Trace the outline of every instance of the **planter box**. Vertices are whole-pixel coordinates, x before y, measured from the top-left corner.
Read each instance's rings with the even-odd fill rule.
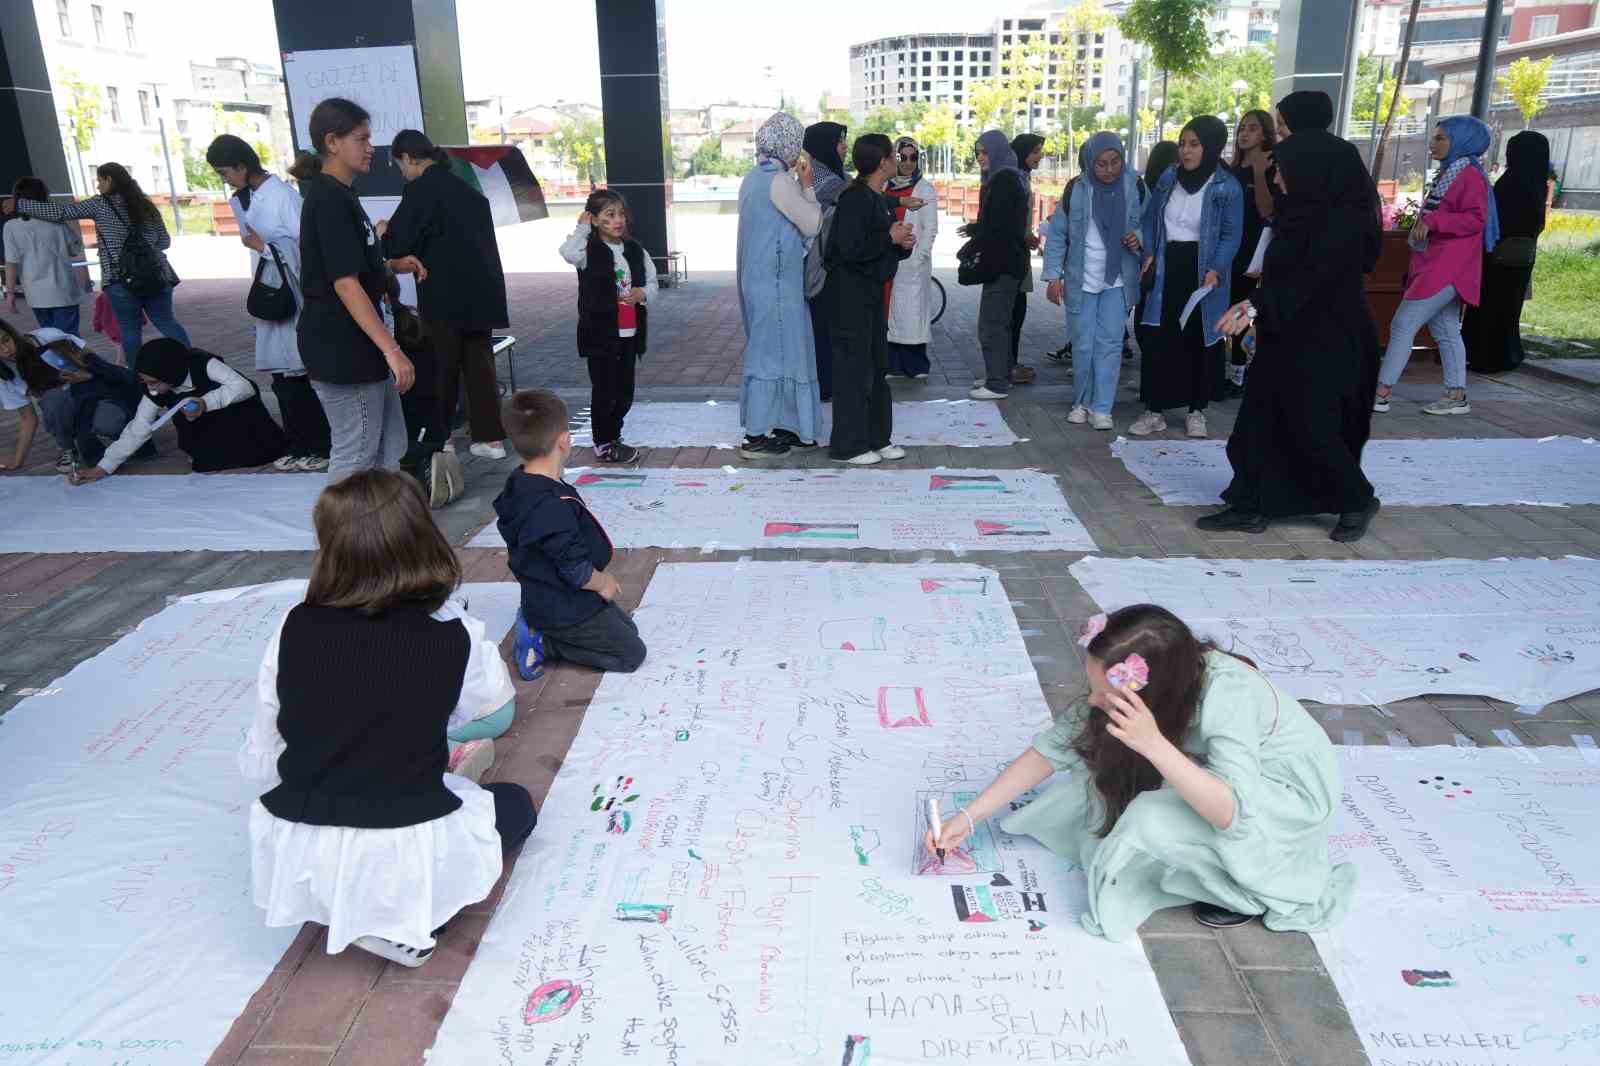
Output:
[[[1385,230],[1383,234],[1383,243],[1379,260],[1374,270],[1365,277],[1363,289],[1378,328],[1380,343],[1386,345],[1389,338],[1391,320],[1403,297],[1411,253],[1407,241],[1407,232],[1398,230]],[[1413,351],[1420,349],[1430,351],[1437,359],[1437,344],[1424,326],[1415,337]]]

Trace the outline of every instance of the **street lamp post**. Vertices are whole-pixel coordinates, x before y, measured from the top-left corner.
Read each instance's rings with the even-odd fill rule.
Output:
[[[162,108],[159,83],[150,82],[153,93],[153,98],[158,120],[158,125],[169,187],[169,194],[173,213],[175,234],[180,236],[184,233],[181,217],[181,210],[178,198]]]

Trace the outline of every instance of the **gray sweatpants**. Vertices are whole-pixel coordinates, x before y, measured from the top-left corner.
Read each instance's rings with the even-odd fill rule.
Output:
[[[1021,285],[1020,279],[1005,275],[982,286],[978,322],[979,341],[983,356],[986,387],[993,392],[1008,393],[1011,388],[1012,318],[1015,301]]]
[[[393,380],[386,378],[379,382],[350,385],[313,381],[312,385],[321,403],[330,427],[331,447],[328,479],[331,483],[358,471],[379,468],[396,470],[407,449],[407,436],[400,395]]]

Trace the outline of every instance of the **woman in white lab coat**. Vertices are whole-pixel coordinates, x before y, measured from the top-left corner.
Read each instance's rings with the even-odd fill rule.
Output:
[[[888,326],[888,362],[890,371],[917,380],[925,380],[931,365],[926,353],[931,331],[932,255],[938,227],[937,195],[932,185],[924,178],[920,163],[920,148],[911,137],[901,137],[896,143],[897,173],[887,183],[884,194],[895,211],[896,221],[908,222],[914,227],[915,243],[911,256],[900,263],[891,290]]]
[[[270,375],[289,443],[289,452],[273,465],[284,471],[326,472],[331,448],[329,424],[299,354],[296,333],[302,299],[299,281],[301,258],[299,241],[302,199],[298,191],[264,170],[254,149],[240,137],[226,134],[217,137],[207,149],[207,160],[225,183],[238,192],[228,201],[239,224],[241,241],[252,250],[252,277],[271,287],[282,287],[279,260],[288,273],[288,283],[294,296],[295,312],[290,317],[273,321],[255,319],[255,368]]]

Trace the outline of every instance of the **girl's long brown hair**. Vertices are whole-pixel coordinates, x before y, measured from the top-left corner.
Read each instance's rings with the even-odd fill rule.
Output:
[[[440,608],[461,582],[460,562],[433,519],[417,483],[409,475],[380,469],[357,472],[323,489],[312,516],[318,544],[305,600],[310,605],[353,609],[371,617],[397,607],[411,607],[431,612]]]
[[[1128,606],[1109,615],[1104,629],[1088,644],[1087,653],[1109,669],[1135,652],[1144,658],[1149,668],[1149,682],[1138,694],[1153,714],[1162,734],[1176,746],[1198,715],[1207,652],[1219,649],[1212,642],[1199,640],[1182,620],[1166,609],[1152,604]],[[1107,836],[1139,793],[1160,788],[1163,778],[1152,764],[1108,732],[1108,716],[1091,707],[1085,725],[1074,743],[1074,750],[1082,758],[1103,801],[1104,819],[1096,834]]]

